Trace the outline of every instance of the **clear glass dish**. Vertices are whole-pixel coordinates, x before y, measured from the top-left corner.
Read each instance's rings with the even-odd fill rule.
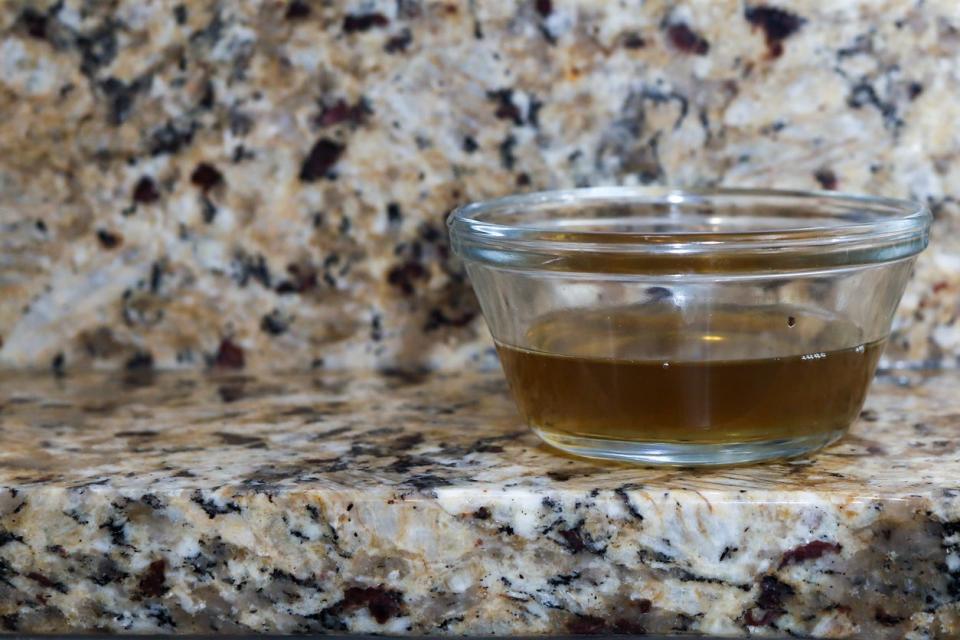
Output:
[[[924,206],[907,201],[826,193],[728,189],[685,191],[653,188],[608,187],[518,195],[468,205],[455,211],[448,220],[452,246],[466,265],[519,410],[532,429],[548,444],[574,454],[658,464],[699,465],[738,463],[799,455],[822,447],[841,437],[859,412],[916,256],[927,244],[931,215]]]

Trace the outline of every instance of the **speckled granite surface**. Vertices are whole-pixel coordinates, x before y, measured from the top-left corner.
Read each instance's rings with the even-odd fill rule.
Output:
[[[659,470],[596,464],[553,454],[520,425],[499,374],[436,374],[425,377],[347,373],[259,377],[139,373],[127,375],[3,376],[0,385],[0,628],[18,632],[117,631],[144,632],[333,631],[429,634],[668,633],[683,631],[731,635],[798,635],[829,638],[956,638],[960,632],[960,403],[958,374],[887,376],[879,379],[851,436],[813,458],[782,464],[711,471]]]
[[[960,297],[960,216],[953,187],[960,178],[956,126],[960,89],[955,61],[960,51],[960,10],[954,0],[797,1],[766,4],[724,0],[597,2],[557,0],[469,2],[410,0],[323,2],[310,0],[101,2],[74,0],[3,0],[0,14],[0,364],[60,369],[111,366],[291,368],[400,365],[456,368],[494,358],[472,294],[448,251],[442,220],[454,204],[517,190],[608,183],[722,184],[837,189],[926,199],[937,214],[932,247],[922,258],[899,316],[888,360],[948,366],[956,363],[960,334],[955,323]]]

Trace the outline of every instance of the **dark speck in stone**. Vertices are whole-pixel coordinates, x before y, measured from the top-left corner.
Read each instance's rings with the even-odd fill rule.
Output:
[[[561,574],[547,580],[549,585],[554,586],[567,586],[580,577],[580,572],[574,572],[570,574]]]
[[[275,309],[262,317],[260,325],[262,331],[274,336],[284,334],[289,328],[289,320],[281,314],[278,309]]]
[[[188,10],[183,4],[179,4],[174,7],[173,11],[175,19],[178,25],[182,25],[186,24],[188,17]]]
[[[329,106],[325,106],[315,120],[317,127],[324,127],[333,126],[342,122],[347,122],[354,125],[360,125],[366,120],[367,116],[373,113],[372,108],[366,100],[362,98],[352,106],[341,100],[340,100]]]
[[[838,543],[819,540],[815,540],[808,543],[800,545],[784,553],[779,566],[779,569],[791,564],[796,564],[811,559],[817,559],[828,553],[838,553],[842,550],[842,546]]]
[[[112,249],[117,247],[122,243],[123,239],[120,234],[103,229],[97,230],[97,237],[102,247],[106,249]]]
[[[471,154],[475,152],[479,147],[479,146],[475,139],[471,136],[465,136],[463,140],[462,148],[466,153]]]
[[[642,522],[645,518],[636,508],[631,500],[627,490],[631,486],[621,486],[616,489],[615,493],[622,502],[627,510],[631,515],[635,519]]]
[[[575,554],[583,551],[586,547],[580,533],[578,528],[571,529],[565,530],[558,532],[561,537],[570,551]]]
[[[204,555],[198,552],[195,556],[190,557],[186,559],[186,563],[190,566],[194,573],[202,578],[213,578],[212,570],[217,566],[218,562],[217,560]]]
[[[514,167],[516,162],[516,158],[514,154],[514,149],[516,145],[516,138],[512,135],[508,135],[501,143],[499,146],[500,159],[503,167],[508,170],[512,170]]]
[[[217,432],[213,434],[220,438],[225,445],[234,446],[242,446],[261,445],[265,444],[263,439],[258,436],[248,436],[240,434],[225,432]]]
[[[459,623],[464,621],[465,617],[461,615],[459,616],[455,616],[442,620],[436,628],[446,631],[451,624]]]
[[[4,630],[14,632],[19,629],[19,614],[15,613],[7,614],[0,615],[0,625]],[[10,585],[1,575],[0,578],[0,582],[5,582]]]
[[[297,20],[304,19],[310,16],[311,12],[309,4],[303,0],[292,0],[288,5],[285,14],[285,18],[289,20]]]
[[[145,371],[152,370],[154,365],[154,360],[151,353],[142,351],[138,351],[125,362],[125,369],[128,371]]]
[[[822,189],[829,190],[835,190],[838,185],[838,181],[834,172],[828,168],[821,168],[814,172],[814,177]]]
[[[419,490],[426,490],[438,487],[447,486],[452,484],[448,479],[428,473],[410,475],[403,483]]]
[[[914,100],[922,93],[924,89],[923,85],[919,82],[911,82],[907,88],[908,95],[910,100]]]
[[[238,163],[242,161],[247,159],[251,159],[255,157],[254,153],[247,150],[243,144],[235,146],[231,156],[231,160],[235,163]]]
[[[622,47],[629,49],[639,49],[646,46],[646,40],[639,34],[635,32],[625,33],[622,39]]]
[[[191,174],[190,179],[191,183],[204,191],[208,191],[213,188],[222,184],[224,181],[222,173],[213,165],[205,162],[201,162],[195,168]]]
[[[248,134],[253,128],[254,123],[252,118],[247,114],[232,107],[228,116],[230,132],[237,137],[242,137]]]
[[[405,28],[400,33],[393,36],[388,39],[384,46],[384,51],[391,54],[400,53],[405,52],[413,41],[412,35],[410,30]]]
[[[81,71],[88,76],[92,76],[101,68],[111,63],[117,54],[117,41],[116,34],[117,26],[111,22],[106,22],[91,32],[77,37],[76,45],[81,54]]]
[[[290,276],[290,279],[281,281],[274,290],[278,293],[282,294],[305,293],[314,289],[317,287],[317,276],[316,269],[310,264],[302,264],[292,263],[287,266],[287,272]]]
[[[10,562],[3,557],[0,557],[0,584],[5,584],[11,588],[15,588],[8,578],[16,576],[20,574],[8,563]]]
[[[64,515],[65,515],[78,524],[85,525],[89,522],[87,518],[81,513],[75,509],[70,509],[72,510],[64,511]]]
[[[566,631],[575,636],[598,635],[605,635],[609,633],[607,626],[607,621],[599,617],[587,615],[576,615],[566,623]]]
[[[65,372],[65,358],[63,352],[56,354],[53,358],[51,362],[51,368],[54,374],[58,376],[63,376]]]
[[[543,17],[547,17],[552,14],[553,10],[552,0],[535,0],[534,5],[536,10],[538,14]]]
[[[104,557],[99,562],[95,573],[88,578],[99,586],[104,586],[122,581],[129,575],[119,569],[115,561],[109,557]]]
[[[392,473],[399,473],[403,474],[408,473],[414,468],[419,467],[427,467],[432,465],[433,461],[428,458],[420,456],[400,455],[394,462],[384,467],[383,470]]]
[[[486,520],[491,517],[491,513],[487,507],[482,506],[473,513],[473,517],[479,520]]]
[[[165,606],[154,605],[146,607],[146,616],[157,621],[157,624],[162,627],[172,628],[176,628],[176,623]]]
[[[351,33],[367,31],[376,27],[383,27],[389,24],[389,20],[384,15],[377,13],[368,13],[366,14],[352,14],[345,16],[342,26],[344,33]]]
[[[637,620],[625,617],[621,618],[607,619],[589,615],[577,615],[567,622],[566,629],[571,635],[600,635],[609,636],[618,635],[641,636],[646,635],[646,628]]]
[[[37,39],[45,39],[47,35],[48,19],[47,15],[31,7],[27,7],[21,13],[19,17],[19,21],[25,29],[28,35]]]
[[[150,176],[142,176],[135,185],[133,192],[133,201],[139,204],[148,204],[156,202],[160,198],[160,194],[154,181]]]
[[[163,596],[169,589],[165,582],[166,561],[163,559],[159,559],[150,563],[146,570],[142,573],[138,585],[138,595],[142,598],[155,598]]]
[[[797,15],[780,8],[762,5],[748,6],[745,10],[744,15],[747,21],[752,25],[763,30],[770,58],[779,57],[783,52],[783,41],[801,28],[805,20]]]
[[[329,170],[334,166],[344,151],[344,146],[328,138],[321,138],[314,145],[303,162],[299,175],[300,180],[306,182],[312,182],[328,175]]]
[[[125,523],[116,519],[112,515],[106,522],[100,525],[99,529],[105,529],[109,532],[112,543],[117,546],[129,546],[126,540]]]
[[[150,82],[149,78],[134,81],[128,84],[110,76],[99,84],[100,90],[107,100],[108,107],[108,122],[115,127],[124,123],[128,118],[132,109],[137,93],[149,86]]]
[[[399,204],[395,202],[389,202],[386,209],[388,224],[395,226],[400,224],[403,218],[402,211]]]
[[[423,222],[419,228],[419,236],[425,241],[429,243],[434,243],[443,238],[442,232],[433,224],[429,222]]]
[[[333,606],[322,610],[318,613],[309,614],[304,617],[319,622],[323,629],[334,631],[347,631],[347,626],[341,619],[334,610]]]
[[[218,368],[231,369],[240,369],[244,368],[245,362],[245,357],[244,350],[238,345],[228,338],[224,338],[221,342],[215,355],[213,365]]]
[[[429,274],[426,270],[420,263],[411,260],[393,267],[387,272],[387,282],[391,285],[399,289],[405,296],[409,296],[413,294],[415,289],[415,282],[429,279]]]
[[[154,262],[151,267],[149,286],[151,293],[157,293],[161,290],[164,274],[164,267],[161,262]]]
[[[472,323],[476,316],[476,312],[471,310],[467,310],[455,315],[449,315],[439,308],[430,309],[427,319],[423,325],[423,332],[429,332],[434,331],[442,327],[452,327],[457,328],[467,326]]]
[[[467,453],[503,453],[504,449],[501,445],[495,444],[492,441],[496,439],[508,439],[506,438],[482,438],[468,448]],[[512,439],[512,436],[507,438]]]
[[[423,13],[423,8],[421,5],[421,0],[397,0],[397,6],[396,10],[398,18],[405,19],[411,19],[420,17]]]
[[[905,617],[894,615],[889,613],[881,607],[878,607],[875,611],[874,620],[884,626],[896,626],[905,621]]]
[[[203,93],[201,96],[199,103],[200,108],[207,110],[211,109],[214,105],[216,95],[214,86],[212,82],[208,81],[205,85]]]
[[[387,448],[391,451],[397,452],[409,450],[423,443],[425,439],[422,433],[407,433],[391,439]]]
[[[419,134],[414,137],[415,143],[418,149],[423,150],[430,148],[433,144],[432,139],[428,136],[423,134]]]
[[[706,55],[709,51],[710,46],[707,40],[698,33],[690,28],[687,24],[680,22],[668,26],[666,32],[669,40],[673,47],[684,53],[696,55]]]
[[[231,403],[244,398],[246,395],[246,390],[244,384],[231,384],[223,385],[218,388],[218,394],[224,403]]]
[[[245,287],[251,279],[259,283],[264,287],[269,288],[271,285],[271,275],[263,254],[258,254],[251,256],[242,250],[238,250],[235,255],[232,265],[232,276],[239,286]]]
[[[417,369],[393,367],[385,367],[378,370],[378,373],[385,378],[389,379],[394,385],[401,386],[415,385],[423,383],[428,378],[428,371],[424,369]]]
[[[165,507],[164,503],[154,494],[150,493],[145,493],[139,500],[154,510],[163,510]]]
[[[379,624],[383,624],[402,613],[403,609],[403,594],[397,590],[386,589],[381,585],[374,587],[351,587],[345,590],[342,600],[327,610],[336,615],[355,610],[362,607],[366,607],[370,614]]]
[[[22,537],[8,531],[4,529],[0,529],[0,548],[12,542],[16,542],[21,544],[25,544]]]
[[[192,142],[195,128],[195,124],[184,125],[170,121],[162,126],[154,130],[151,135],[149,144],[150,152],[154,156],[166,154],[173,154]]]
[[[520,125],[524,122],[519,108],[513,103],[512,98],[513,93],[511,89],[501,89],[488,92],[488,98],[496,102],[495,116],[499,119],[512,120],[515,125]]]
[[[197,489],[191,497],[191,501],[200,506],[203,511],[207,514],[210,519],[213,519],[219,515],[223,515],[233,513],[241,513],[241,509],[236,503],[229,501],[219,504],[212,499],[206,499],[201,491]]]
[[[760,594],[757,601],[757,605],[766,610],[776,610],[782,607],[784,599],[794,594],[794,590],[790,585],[780,581],[775,576],[767,575],[761,579],[760,586]]]
[[[898,116],[896,106],[891,102],[885,102],[880,99],[872,85],[865,81],[862,81],[852,87],[849,95],[847,99],[847,105],[855,109],[859,109],[867,106],[871,106],[877,109],[882,116],[886,127],[895,130],[901,126],[902,122]]]

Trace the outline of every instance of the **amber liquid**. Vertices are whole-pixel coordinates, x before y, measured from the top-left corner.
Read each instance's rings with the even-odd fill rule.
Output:
[[[796,307],[776,306],[760,309],[681,309],[671,306],[651,309],[647,306],[564,312],[540,318],[528,331],[525,349],[498,343],[498,352],[511,389],[525,420],[544,434],[639,442],[717,444],[789,439],[843,431],[859,413],[883,347],[883,341],[864,342],[857,327],[838,318],[806,313]]]

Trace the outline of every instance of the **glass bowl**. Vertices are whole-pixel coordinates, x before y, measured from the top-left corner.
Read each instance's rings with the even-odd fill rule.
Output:
[[[794,456],[820,448],[840,438],[859,413],[917,253],[927,245],[931,215],[923,205],[899,200],[818,192],[728,189],[682,191],[654,188],[606,187],[519,195],[467,205],[454,211],[448,221],[453,249],[463,259],[499,353],[513,397],[523,418],[544,441],[559,449],[584,456],[676,465],[728,464]]]

